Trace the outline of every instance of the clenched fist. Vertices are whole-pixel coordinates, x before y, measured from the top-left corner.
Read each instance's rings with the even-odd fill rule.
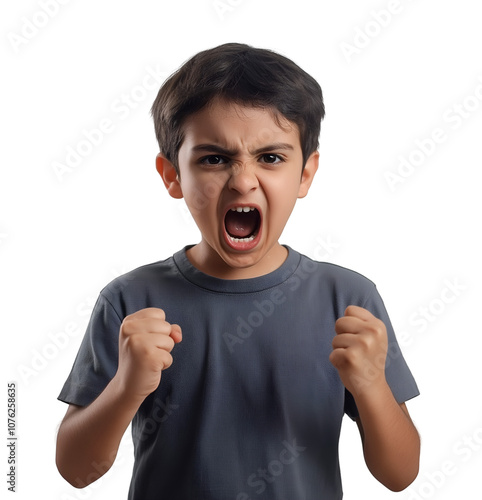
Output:
[[[171,352],[175,344],[182,340],[182,334],[180,326],[166,322],[164,310],[157,308],[145,308],[125,317],[120,327],[119,342],[119,364],[116,376],[126,394],[135,397],[145,398],[157,388],[160,382],[162,371],[168,368],[173,362]]]
[[[386,328],[383,322],[375,317],[366,309],[356,306],[348,306],[345,311],[345,315],[337,320],[335,324],[336,335],[332,343],[333,350],[329,358],[331,362],[336,368],[345,387],[355,396],[380,384],[386,382],[385,375],[385,366],[388,348],[388,342]]]

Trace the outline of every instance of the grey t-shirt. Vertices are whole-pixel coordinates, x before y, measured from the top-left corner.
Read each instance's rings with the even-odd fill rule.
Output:
[[[129,500],[316,500],[340,500],[342,492],[338,455],[338,443],[342,419],[345,412],[353,419],[358,415],[354,400],[342,384],[336,370],[329,361],[335,322],[351,304],[365,307],[384,322],[388,330],[389,350],[386,365],[386,377],[396,400],[400,403],[418,395],[418,389],[401,353],[385,308],[374,284],[360,274],[332,264],[313,261],[288,247],[289,255],[281,267],[267,275],[245,280],[223,280],[204,274],[191,265],[186,255],[187,247],[168,259],[138,268],[112,281],[100,294],[72,370],[59,396],[60,401],[83,406],[91,402],[102,392],[117,370],[119,328],[124,317],[146,307],[160,307],[166,312],[166,321],[181,325],[184,340],[173,348],[173,365],[163,373],[159,387],[141,405],[132,423],[135,462],[129,495]]]

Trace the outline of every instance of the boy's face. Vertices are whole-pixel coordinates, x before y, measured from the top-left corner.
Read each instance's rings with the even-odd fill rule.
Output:
[[[202,235],[202,241],[188,251],[188,257],[196,267],[207,274],[227,279],[253,278],[270,272],[281,266],[288,253],[278,241],[297,199],[306,196],[318,165],[318,152],[313,153],[308,160],[302,173],[302,155],[298,127],[280,116],[279,125],[270,111],[221,101],[215,101],[187,119],[184,125],[184,140],[179,150],[178,161],[180,176],[176,175],[174,168],[166,159],[158,154],[157,167],[171,196],[184,199]]]

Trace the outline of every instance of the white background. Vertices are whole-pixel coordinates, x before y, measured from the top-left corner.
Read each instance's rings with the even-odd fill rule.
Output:
[[[6,382],[18,382],[18,498],[81,499],[125,498],[132,468],[131,444],[126,437],[115,466],[102,480],[85,490],[75,490],[60,477],[54,463],[56,430],[66,408],[56,399],[77,352],[93,301],[106,282],[134,267],[165,258],[183,246],[198,241],[200,235],[180,202],[169,198],[153,166],[157,148],[149,110],[157,90],[142,88],[149,70],[169,75],[197,51],[233,40],[273,49],[291,58],[321,82],[327,110],[321,133],[321,166],[309,195],[297,205],[281,240],[305,254],[355,269],[376,282],[423,395],[407,404],[424,442],[418,480],[403,493],[392,494],[372,478],[364,464],[356,425],[345,419],[341,441],[341,465],[346,499],[373,499],[480,498],[482,487],[482,404],[480,396],[480,262],[480,191],[482,108],[482,36],[478,0],[344,0],[328,2],[271,0],[92,1],[46,2],[25,0],[2,5],[1,35],[2,85],[0,96],[2,151],[0,190],[0,256],[2,363],[3,432],[6,437]],[[65,164],[70,148],[80,148],[83,155],[70,171],[59,174],[54,162]],[[110,119],[109,131],[88,146],[85,134]],[[409,159],[395,185],[390,186],[385,173],[399,174],[401,158]],[[1,471],[7,471],[6,438],[0,455]],[[120,105],[126,95],[133,106]],[[8,490],[4,474],[0,489]]]

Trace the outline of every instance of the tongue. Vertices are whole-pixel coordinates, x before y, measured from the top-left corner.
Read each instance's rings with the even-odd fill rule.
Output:
[[[232,237],[243,238],[250,236],[256,229],[258,222],[258,214],[256,210],[248,212],[239,212],[229,210],[226,215],[225,222],[226,230]]]

